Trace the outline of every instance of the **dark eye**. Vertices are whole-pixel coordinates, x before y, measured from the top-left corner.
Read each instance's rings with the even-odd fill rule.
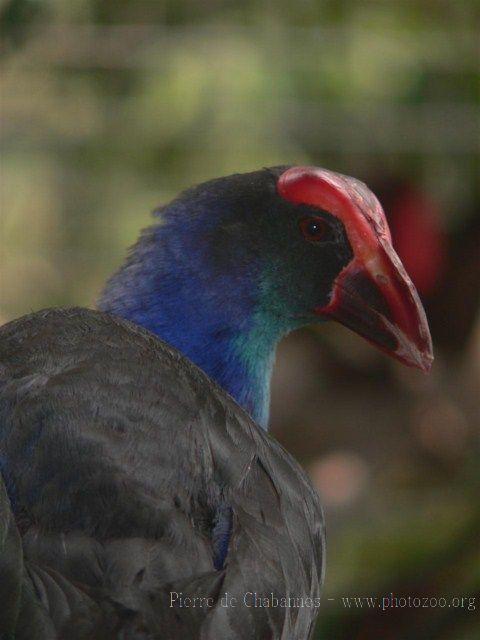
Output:
[[[305,239],[311,242],[318,242],[322,240],[326,235],[328,230],[328,226],[326,222],[320,217],[313,216],[311,217],[307,217],[300,220],[300,228]]]

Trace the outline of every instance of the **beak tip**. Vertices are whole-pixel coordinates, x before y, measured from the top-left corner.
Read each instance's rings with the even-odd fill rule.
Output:
[[[425,317],[425,332],[426,344],[424,348],[420,353],[421,357],[421,362],[422,364],[421,369],[423,373],[428,374],[433,366],[434,356],[433,349],[432,340],[426,319]]]
[[[396,348],[385,351],[404,364],[410,367],[420,369],[424,374],[428,374],[431,370],[434,358],[432,341],[426,320],[418,325],[420,329],[414,331],[402,330],[399,326],[384,318],[383,323],[387,331],[396,340]]]
[[[431,370],[433,363],[434,359],[433,354],[429,353],[430,354],[425,354],[422,359],[421,371],[425,374],[429,374]]]
[[[415,347],[410,352],[409,357],[405,358],[400,358],[404,363],[412,367],[418,368],[425,374],[429,374],[433,364],[434,358],[431,342],[427,347],[421,350]]]

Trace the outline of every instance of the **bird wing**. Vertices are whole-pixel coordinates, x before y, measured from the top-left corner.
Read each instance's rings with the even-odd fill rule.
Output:
[[[0,486],[0,567],[2,588],[9,590],[0,614],[0,631],[15,630],[17,640],[28,638],[186,638],[247,640],[253,638],[308,639],[318,610],[324,553],[324,524],[318,496],[301,468],[275,440],[258,428],[237,403],[186,358],[148,332],[128,322],[100,312],[83,309],[39,311],[0,328],[0,463],[6,490]]]

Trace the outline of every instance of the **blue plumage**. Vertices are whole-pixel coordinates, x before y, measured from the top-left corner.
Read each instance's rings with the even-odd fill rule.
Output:
[[[214,190],[198,193],[193,198],[190,191],[159,212],[160,222],[144,231],[126,263],[110,280],[99,303],[101,309],[123,317],[148,329],[186,355],[243,406],[262,427],[267,428],[269,407],[269,387],[276,343],[290,327],[283,318],[274,323],[263,311],[267,265],[262,255],[250,244],[252,251],[245,251],[244,237],[235,241],[234,235],[240,233],[235,202],[229,206],[227,194]],[[224,242],[225,237],[233,241],[226,268],[225,257],[214,250],[215,244]]]

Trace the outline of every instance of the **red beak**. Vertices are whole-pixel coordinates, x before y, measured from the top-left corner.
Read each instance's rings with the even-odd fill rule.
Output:
[[[392,247],[379,243],[374,264],[366,265],[355,259],[341,272],[335,281],[331,301],[326,307],[315,309],[318,314],[330,317],[351,329],[385,352],[407,365],[417,367],[426,372],[430,370],[433,359],[431,338],[424,310],[416,290]]]
[[[281,195],[290,201],[316,206],[329,212],[341,219],[344,224],[354,255],[353,259],[335,279],[329,304],[315,310],[316,314],[333,318],[354,331],[385,352],[409,366],[417,367],[426,372],[430,370],[433,359],[432,344],[426,316],[417,292],[392,246],[390,232],[382,209],[378,201],[364,184],[352,178],[313,167],[299,167],[287,170],[279,179],[278,188]]]

